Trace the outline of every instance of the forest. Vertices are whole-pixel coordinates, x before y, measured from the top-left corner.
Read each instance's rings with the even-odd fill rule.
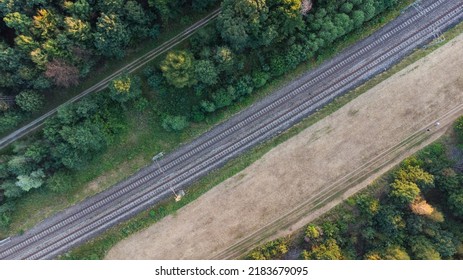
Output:
[[[148,38],[154,39],[172,21],[177,19],[186,11],[203,11],[217,4],[218,0],[84,0],[71,1],[27,0],[1,0],[0,5],[0,82],[0,133],[8,131],[16,126],[32,112],[39,110],[47,100],[47,92],[53,89],[65,89],[78,84],[91,73],[95,66],[106,60],[121,59],[127,51]]]
[[[300,240],[294,241],[292,245],[289,238],[277,239],[254,250],[246,257],[250,259],[282,259],[292,246],[298,248],[301,259],[312,260],[364,259],[371,260],[420,260],[463,259],[463,117],[459,117],[454,126],[455,139],[435,142],[415,155],[403,161],[396,169],[384,176],[380,187],[372,188],[350,198],[342,205],[332,210],[319,220],[307,225]]]
[[[9,227],[16,200],[36,189],[45,188],[58,192],[66,192],[69,185],[65,183],[69,173],[80,169],[115,142],[118,136],[127,132],[127,121],[125,112],[150,110],[159,116],[160,125],[167,131],[176,132],[184,129],[192,123],[200,123],[210,114],[241,101],[274,78],[284,75],[306,61],[316,60],[320,52],[329,48],[333,42],[345,36],[383,12],[397,5],[400,0],[223,0],[221,4],[221,13],[216,22],[201,29],[181,47],[169,52],[159,61],[135,75],[126,73],[112,81],[107,90],[89,96],[78,102],[62,108],[46,122],[42,129],[26,140],[18,142],[0,156],[0,227]],[[47,93],[53,89],[65,90],[78,84],[102,61],[122,58],[128,49],[143,42],[144,38],[154,38],[171,22],[177,20],[183,11],[203,11],[219,3],[215,0],[135,0],[24,1],[0,0],[0,11],[2,18],[0,25],[0,98],[0,125],[0,133],[10,130],[48,102]]]

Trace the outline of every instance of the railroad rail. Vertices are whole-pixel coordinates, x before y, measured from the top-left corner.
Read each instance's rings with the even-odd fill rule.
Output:
[[[251,147],[269,138],[296,123],[323,105],[394,64],[416,47],[430,41],[431,30],[444,30],[463,18],[463,2],[455,0],[443,0],[433,1],[427,0],[419,13],[411,9],[373,35],[345,51],[330,61],[313,71],[301,77],[291,84],[214,129],[159,161],[163,166],[164,175],[153,165],[142,170],[137,174],[107,191],[67,210],[63,213],[46,220],[39,226],[19,237],[15,237],[7,244],[0,246],[0,258],[38,259],[55,257],[74,245],[81,243],[120,221],[124,220],[170,195],[170,188],[180,189]]]

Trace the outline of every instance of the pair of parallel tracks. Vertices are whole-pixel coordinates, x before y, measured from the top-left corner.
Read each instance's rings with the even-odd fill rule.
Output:
[[[80,211],[58,220],[48,228],[38,232],[27,239],[14,244],[8,244],[1,247],[0,258],[22,258],[29,259],[50,258],[64,251],[70,245],[79,243],[95,234],[149,206],[155,201],[167,197],[170,193],[170,187],[174,186],[178,187],[194,180],[203,174],[221,165],[230,158],[235,156],[244,150],[270,137],[306,116],[341,93],[360,83],[363,77],[372,76],[375,68],[387,61],[392,64],[400,58],[400,54],[427,36],[430,29],[436,29],[445,28],[447,23],[453,19],[461,17],[463,3],[454,6],[436,19],[374,57],[368,61],[360,64],[348,73],[342,75],[308,96],[310,98],[300,100],[301,93],[332,75],[388,39],[392,39],[393,35],[421,19],[447,0],[439,0],[430,5],[417,14],[410,17],[369,44],[357,51],[347,58],[325,71],[319,71],[314,78],[300,86],[284,94],[263,108],[253,113],[239,122],[218,132],[206,141],[200,142],[189,150],[172,159],[167,158],[164,168],[164,172],[174,172],[163,178],[156,178],[162,174],[160,170],[156,170],[152,167],[147,168],[140,173],[122,184],[111,193],[92,203]],[[195,166],[188,165],[178,171],[178,166],[183,164],[196,155],[240,131],[239,138],[235,138],[220,147],[220,151],[215,150],[204,160],[195,162]],[[292,102],[291,106],[274,114],[271,110]],[[130,193],[135,193],[126,200],[120,201],[120,206],[115,207],[114,202]],[[109,205],[114,206],[99,213],[97,211]],[[267,115],[271,115],[261,122],[258,120]],[[54,237],[50,236],[57,231],[61,233]],[[45,243],[39,245],[40,240]],[[148,184],[147,188],[141,189]]]

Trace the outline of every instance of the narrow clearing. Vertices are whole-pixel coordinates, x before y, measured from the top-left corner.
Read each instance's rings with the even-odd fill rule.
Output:
[[[257,242],[287,234],[319,216],[348,196],[364,187],[375,178],[405,157],[441,136],[452,121],[463,113],[463,34],[430,55],[411,65],[362,95],[331,115],[320,121],[289,140],[273,149],[259,160],[241,172],[217,186],[192,203],[147,229],[130,237],[116,245],[107,255],[107,259],[191,259],[236,258]],[[440,126],[434,125],[439,120]]]

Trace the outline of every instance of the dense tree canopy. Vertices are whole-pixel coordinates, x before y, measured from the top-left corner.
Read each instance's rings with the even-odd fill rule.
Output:
[[[195,85],[196,81],[194,73],[195,71],[193,63],[194,63],[194,59],[191,53],[184,51],[173,51],[169,52],[165,59],[162,63],[160,67],[166,80],[172,85],[178,88],[182,88],[188,86]]]

